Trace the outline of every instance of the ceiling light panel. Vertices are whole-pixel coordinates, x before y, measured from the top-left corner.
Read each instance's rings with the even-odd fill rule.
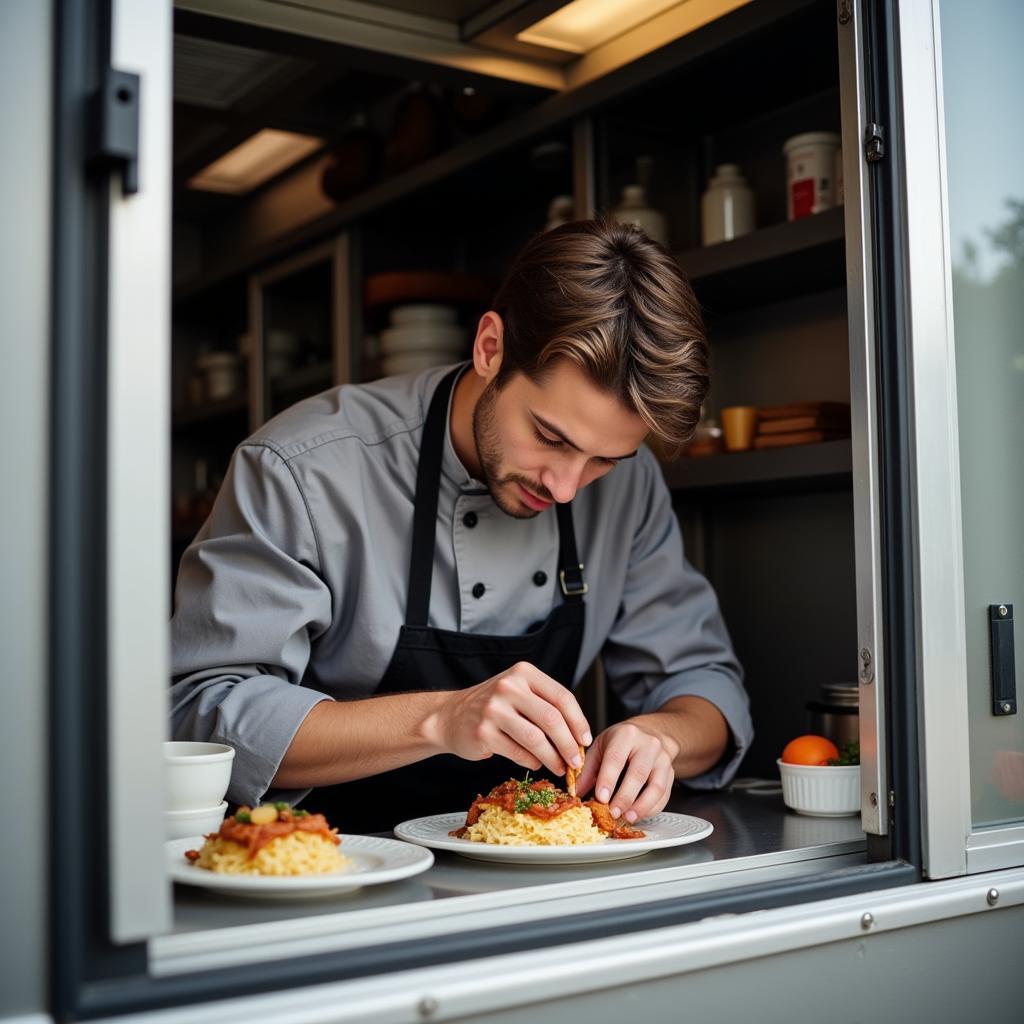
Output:
[[[188,187],[193,189],[233,194],[242,194],[250,191],[321,147],[324,141],[317,137],[270,129],[263,129],[203,169],[188,182]]]
[[[673,7],[679,6],[681,0],[573,0],[555,12],[516,34],[517,40],[576,54],[586,53]]]

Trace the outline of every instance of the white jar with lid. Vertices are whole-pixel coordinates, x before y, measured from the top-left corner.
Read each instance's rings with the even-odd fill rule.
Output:
[[[574,219],[575,210],[573,197],[569,195],[558,195],[551,200],[547,212],[547,220],[544,230],[550,230],[570,222]]]
[[[625,223],[632,224],[642,230],[653,240],[667,247],[668,239],[665,218],[659,211],[648,206],[643,185],[631,184],[624,187],[621,203],[614,212],[615,219]]]
[[[217,401],[233,397],[242,390],[242,358],[237,352],[205,352],[197,357],[195,365],[197,371],[204,377],[205,387],[205,398],[209,401]]]
[[[787,163],[787,216],[789,220],[794,220],[835,206],[835,169],[836,153],[840,146],[840,135],[833,132],[811,132],[793,136],[784,143],[783,150]]]
[[[701,200],[702,244],[709,245],[732,239],[752,231],[755,226],[754,194],[736,164],[722,164],[717,167]]]

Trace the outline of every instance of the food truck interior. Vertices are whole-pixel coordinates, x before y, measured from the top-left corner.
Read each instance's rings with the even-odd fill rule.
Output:
[[[707,317],[713,355],[713,385],[701,430],[705,448],[663,463],[690,559],[714,584],[746,676],[757,734],[733,792],[707,794],[680,788],[672,806],[720,824],[717,840],[615,867],[614,877],[685,867],[693,879],[750,865],[786,864],[786,873],[807,873],[865,861],[865,838],[858,818],[801,818],[785,810],[777,788],[776,760],[789,738],[824,729],[855,738],[858,673],[844,210],[838,199],[807,217],[787,219],[785,142],[805,132],[841,133],[838,48],[833,4],[826,2],[747,6],[681,38],[665,52],[624,60],[618,70],[564,92],[519,69],[516,78],[341,44],[331,39],[197,13],[204,5],[183,5],[175,17],[174,62],[172,405],[172,564],[206,516],[235,444],[286,405],[329,386],[467,356],[477,321],[515,251],[553,218],[620,211],[627,187],[642,187],[641,217],[660,213],[662,237],[689,277]],[[347,914],[427,899],[587,878],[604,888],[609,868],[578,871],[499,870],[442,862],[435,882],[411,882],[349,902]],[[813,442],[726,452],[718,425],[722,408],[784,406],[807,402],[811,425],[826,427]],[[174,935],[153,942],[162,972],[195,966],[195,931],[291,916],[292,910],[213,905],[201,894],[177,893]],[[756,219],[743,234],[710,247],[702,244],[702,195],[722,164],[737,164],[753,195]],[[448,306],[463,331],[448,357],[388,351],[391,310],[421,303]],[[295,133],[296,153],[279,173],[253,184],[239,144],[268,131]],[[615,715],[596,665],[581,698],[598,730]],[[500,21],[481,33],[491,43],[535,55]],[[496,19],[488,4],[455,4],[463,21]],[[302,913],[334,916],[340,909],[326,903]],[[416,5],[385,6],[396,19]],[[846,410],[831,420],[814,408]],[[216,163],[232,150],[237,167]]]
[[[901,120],[893,7],[814,0],[713,0],[623,5],[646,13],[579,42],[531,30],[565,5],[551,0],[177,1],[166,54],[159,28],[116,17],[113,55],[100,44],[107,0],[87,0],[58,19],[55,117],[67,123],[126,37],[149,45],[151,103],[166,76],[169,139],[142,147],[165,156],[163,171],[145,165],[139,212],[165,182],[172,206],[167,305],[124,286],[136,269],[123,238],[145,239],[146,220],[117,204],[131,171],[119,156],[113,185],[75,184],[76,133],[55,133],[53,512],[50,791],[68,834],[87,837],[77,854],[48,866],[58,1019],[174,1006],[644,932],[648,929],[1019,865],[1019,791],[967,781],[967,699],[941,647],[949,577],[944,570],[960,477],[942,473],[957,437],[943,448],[946,408],[919,401],[908,325],[949,282],[901,290],[944,242],[900,234],[938,172],[921,160],[915,195],[902,186],[923,145],[883,160],[897,133],[925,135],[928,118]],[[161,830],[159,739],[166,735],[166,616],[179,560],[209,513],[235,446],[282,409],[324,389],[461,359],[512,255],[553,222],[605,213],[640,224],[675,254],[706,314],[714,380],[693,445],[676,459],[658,452],[690,561],[712,581],[744,672],[756,735],[733,786],[713,793],[678,785],[667,809],[707,820],[715,831],[701,841],[632,858],[587,864],[489,863],[438,851],[430,871],[346,895],[300,900],[240,899],[169,881]],[[809,731],[860,740],[859,812],[822,817],[792,813],[779,794],[777,758],[788,741]],[[169,323],[169,361],[150,360],[122,329],[127,311]],[[827,166],[828,189],[795,198],[788,176],[800,137]],[[597,661],[579,694],[596,732],[618,715]],[[429,350],[400,329],[413,308],[439,343]],[[923,505],[932,510],[930,546],[917,543]],[[726,227],[723,194],[740,198]],[[1010,839],[979,833],[1010,823]],[[927,679],[943,699],[924,701]],[[1016,755],[1021,738],[998,741]]]

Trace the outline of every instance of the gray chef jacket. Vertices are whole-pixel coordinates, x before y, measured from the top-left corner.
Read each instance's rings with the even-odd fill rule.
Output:
[[[450,366],[420,374],[334,388],[287,409],[237,448],[210,516],[180,561],[172,622],[171,727],[175,738],[224,742],[236,750],[229,800],[252,805],[264,797],[301,722],[320,700],[370,697],[384,675],[404,620],[417,463],[424,420],[431,395]],[[684,560],[679,528],[659,466],[648,449],[581,490],[573,501],[575,533],[589,588],[582,650],[574,685],[600,653],[610,685],[630,714],[653,712],[673,697],[689,694],[705,698],[721,710],[733,734],[730,752],[716,767],[687,783],[703,789],[730,781],[753,735],[742,675],[709,583]],[[455,453],[449,432],[442,462],[429,626],[469,633],[515,635],[544,620],[561,600],[557,580],[558,529],[553,508],[530,519],[514,519],[499,510],[482,484],[470,476]],[[276,791],[275,797],[296,800],[304,793]]]

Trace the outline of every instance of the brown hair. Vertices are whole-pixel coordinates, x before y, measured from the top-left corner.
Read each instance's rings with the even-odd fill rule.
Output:
[[[637,413],[664,447],[679,447],[692,437],[709,384],[709,353],[698,302],[673,257],[637,228],[608,219],[573,222],[535,236],[519,254],[494,299],[493,308],[504,320],[504,354],[498,378],[499,387],[512,373],[521,372],[538,381],[556,358],[570,358],[600,387],[616,395],[628,409]]]

